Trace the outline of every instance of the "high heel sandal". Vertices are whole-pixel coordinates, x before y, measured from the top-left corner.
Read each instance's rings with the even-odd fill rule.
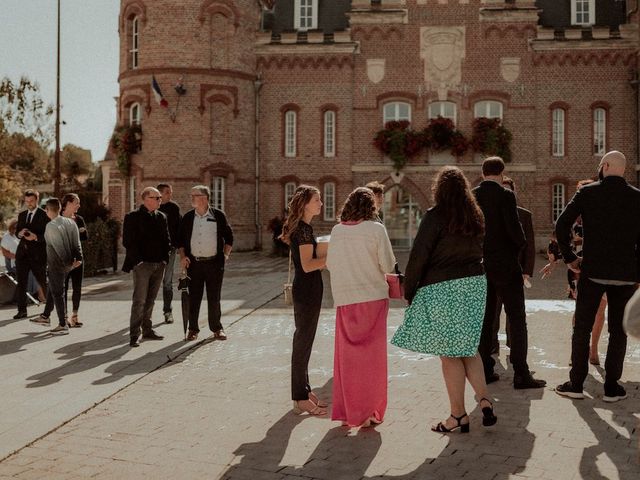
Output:
[[[483,414],[482,424],[486,427],[495,425],[497,422],[497,416],[494,414],[493,403],[486,398],[481,398],[479,402],[479,406],[483,400],[487,402],[491,405],[487,407],[480,407]]]
[[[327,415],[327,411],[322,408],[309,400],[314,407],[311,409],[306,409],[300,406],[300,402],[305,401],[303,400],[299,401],[295,400],[293,402],[293,412],[298,415],[302,415],[304,412],[310,415],[319,416]]]
[[[431,431],[439,433],[450,433],[455,431],[459,429],[461,433],[469,433],[470,429],[470,424],[466,423],[462,424],[461,421],[464,418],[469,416],[465,412],[461,417],[457,417],[452,414],[451,413],[450,417],[457,421],[457,425],[451,428],[447,428],[443,422],[439,422],[435,427],[431,427]]]
[[[323,408],[327,408],[328,404],[325,402],[319,399],[315,393],[311,392],[309,392],[309,400],[310,400],[315,403],[318,407]]]

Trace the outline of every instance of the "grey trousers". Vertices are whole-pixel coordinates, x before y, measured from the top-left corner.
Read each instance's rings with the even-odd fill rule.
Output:
[[[173,279],[176,256],[176,250],[172,250],[169,256],[169,259],[164,272],[164,276],[162,285],[163,291],[163,313],[168,313],[172,312],[173,288]]]
[[[162,282],[165,266],[163,262],[157,263],[143,262],[133,268],[133,292],[130,322],[130,338],[137,340],[142,330],[143,335],[151,334],[152,328],[151,317],[155,300]]]

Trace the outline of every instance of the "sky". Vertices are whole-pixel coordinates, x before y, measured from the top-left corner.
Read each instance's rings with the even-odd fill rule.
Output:
[[[61,0],[61,119],[67,123],[61,126],[61,144],[71,143],[91,150],[94,162],[103,159],[116,119],[116,105],[114,99],[118,94],[118,26],[119,0]],[[46,103],[55,104],[56,82],[56,48],[57,0],[0,0],[0,78],[7,76],[16,82],[23,74],[39,84],[42,96]]]

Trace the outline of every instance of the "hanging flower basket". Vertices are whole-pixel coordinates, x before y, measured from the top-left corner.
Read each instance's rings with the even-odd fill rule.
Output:
[[[506,162],[510,162],[512,157],[510,145],[512,140],[512,134],[502,123],[500,119],[496,118],[491,118],[481,117],[475,119],[473,123],[473,134],[471,142],[474,151],[485,155],[495,155],[500,157]]]
[[[131,156],[141,151],[142,130],[140,125],[130,125],[117,127],[111,139],[111,145],[116,153],[116,161],[119,172],[124,176],[129,176],[131,165]]]
[[[389,157],[392,161],[396,172],[402,169],[406,163],[422,149],[424,145],[423,133],[411,130],[409,121],[390,121],[385,124],[385,128],[376,133],[373,143],[381,152]]]
[[[453,156],[460,157],[464,155],[469,147],[469,143],[462,132],[455,128],[454,123],[449,119],[440,116],[430,120],[428,126],[424,129],[423,134],[424,143],[425,147],[432,151],[439,152],[449,150]]]

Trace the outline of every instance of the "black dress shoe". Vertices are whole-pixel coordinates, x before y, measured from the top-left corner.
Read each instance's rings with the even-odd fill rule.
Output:
[[[20,319],[27,318],[28,316],[27,312],[25,311],[19,311],[15,316],[14,314],[13,319]]]
[[[146,340],[163,340],[164,338],[164,336],[157,335],[154,331],[152,331],[146,334],[143,334],[142,338]]]
[[[526,376],[514,376],[513,385],[515,389],[525,389],[542,388],[546,386],[546,381],[533,378],[530,374]]]
[[[495,382],[499,380],[500,377],[498,373],[493,372],[489,374],[485,374],[485,378],[486,382],[487,385]]]
[[[139,347],[140,345],[137,339],[138,338],[131,338],[130,343],[129,342],[130,347],[134,348],[135,347]]]

